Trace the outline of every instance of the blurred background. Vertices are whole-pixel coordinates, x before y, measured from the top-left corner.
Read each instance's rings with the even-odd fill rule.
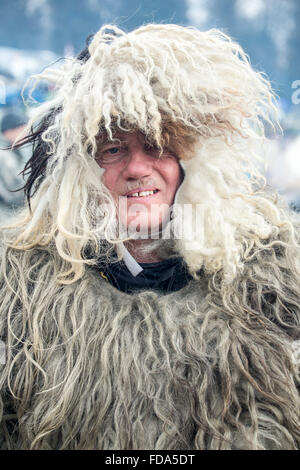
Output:
[[[0,222],[2,222],[24,203],[22,192],[11,192],[25,183],[19,174],[30,154],[30,148],[11,151],[1,150],[10,144],[22,130],[30,112],[24,105],[21,92],[29,76],[40,72],[50,64],[59,65],[59,58],[76,56],[84,46],[88,35],[97,31],[103,23],[113,23],[128,31],[146,23],[154,22],[196,26],[203,30],[219,28],[239,42],[250,57],[252,65],[256,70],[265,72],[278,96],[277,102],[283,134],[271,140],[268,150],[268,168],[265,173],[268,182],[277,188],[295,210],[300,211],[300,35],[298,26],[300,22],[300,0],[165,0],[84,0],[0,0],[0,152]],[[41,82],[31,96],[38,104],[51,97],[52,90],[49,84]]]

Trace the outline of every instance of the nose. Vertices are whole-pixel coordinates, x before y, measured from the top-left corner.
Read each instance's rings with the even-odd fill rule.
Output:
[[[141,145],[137,148],[131,149],[126,162],[126,165],[123,170],[123,177],[126,179],[139,179],[143,178],[148,177],[152,174],[153,166],[153,160],[144,150]]]

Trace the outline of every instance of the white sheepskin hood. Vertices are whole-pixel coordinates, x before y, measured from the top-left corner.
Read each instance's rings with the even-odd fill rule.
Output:
[[[150,24],[127,33],[112,25],[103,26],[94,36],[82,57],[69,61],[60,69],[48,69],[36,78],[51,80],[55,86],[53,98],[36,109],[29,126],[34,125],[44,119],[47,124],[40,138],[46,149],[43,157],[48,161],[31,201],[32,212],[23,214],[16,246],[29,247],[53,242],[61,257],[70,263],[70,270],[63,274],[74,280],[82,276],[86,262],[82,254],[87,245],[99,246],[99,232],[104,240],[117,245],[120,241],[115,238],[116,210],[110,194],[101,181],[103,171],[96,163],[97,140],[102,133],[111,138],[114,131],[137,129],[162,148],[166,141],[173,142],[185,173],[185,177],[175,201],[182,206],[189,205],[191,210],[183,212],[183,225],[188,230],[176,242],[176,248],[186,261],[192,274],[204,266],[210,273],[223,268],[231,279],[242,264],[243,250],[260,239],[269,237],[280,219],[277,209],[271,207],[272,203],[254,192],[261,184],[262,178],[256,168],[256,160],[260,158],[265,137],[264,124],[271,123],[274,111],[273,96],[269,83],[261,74],[253,70],[243,50],[227,36],[218,30],[204,32],[176,25],[154,25]],[[198,214],[201,222],[194,228]]]

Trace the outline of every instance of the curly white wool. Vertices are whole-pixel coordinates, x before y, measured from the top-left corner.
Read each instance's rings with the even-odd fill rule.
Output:
[[[128,130],[137,128],[156,143],[162,146],[162,131],[165,120],[193,131],[197,139],[193,158],[185,162],[186,177],[177,202],[192,204],[195,209],[200,203],[207,215],[204,236],[198,236],[191,252],[185,239],[178,241],[178,250],[194,273],[203,266],[212,272],[225,267],[229,279],[235,275],[237,267],[242,265],[243,243],[268,237],[280,221],[279,213],[273,203],[253,194],[253,184],[257,186],[260,176],[254,165],[255,158],[259,156],[264,138],[264,122],[271,124],[274,112],[273,95],[269,82],[259,73],[253,70],[243,50],[227,36],[218,30],[204,32],[176,25],[154,25],[150,24],[127,33],[112,25],[103,26],[94,36],[89,48],[91,57],[85,62],[70,61],[59,71],[49,70],[43,73],[42,78],[48,77],[56,82],[57,90],[55,98],[37,109],[30,126],[52,108],[63,107],[54,122],[42,136],[45,141],[53,144],[46,176],[32,200],[32,213],[21,217],[18,223],[22,228],[14,245],[23,248],[54,242],[61,257],[71,263],[69,273],[61,273],[63,278],[69,274],[69,283],[81,277],[87,262],[81,255],[88,242],[96,244],[101,232],[107,240],[119,243],[114,236],[116,212],[113,200],[101,181],[102,173],[94,159],[97,148],[97,136],[102,128],[111,138],[114,126]],[[180,155],[183,160],[188,156]]]

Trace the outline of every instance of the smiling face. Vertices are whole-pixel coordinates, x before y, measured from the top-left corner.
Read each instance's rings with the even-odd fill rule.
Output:
[[[117,133],[114,140],[100,145],[97,152],[96,160],[101,167],[105,169],[103,180],[104,184],[110,191],[119,208],[119,218],[124,227],[128,228],[130,233],[136,232],[141,233],[155,232],[165,220],[169,212],[169,208],[172,204],[177,190],[182,180],[181,170],[176,156],[166,149],[160,155],[160,150],[148,144],[142,134],[137,132],[127,133]]]

